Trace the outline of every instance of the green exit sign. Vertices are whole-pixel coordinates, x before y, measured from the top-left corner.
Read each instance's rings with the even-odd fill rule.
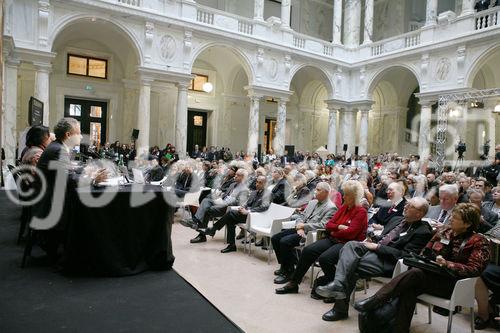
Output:
[[[85,90],[88,91],[92,91],[93,89],[94,88],[90,85],[85,85]]]

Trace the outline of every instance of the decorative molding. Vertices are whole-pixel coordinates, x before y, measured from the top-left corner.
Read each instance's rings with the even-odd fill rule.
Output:
[[[46,47],[48,39],[48,24],[50,13],[50,5],[49,0],[39,0],[38,3],[38,45],[42,47]]]
[[[170,35],[166,34],[161,37],[158,48],[160,56],[164,61],[171,61],[174,57],[177,49],[175,39]]]

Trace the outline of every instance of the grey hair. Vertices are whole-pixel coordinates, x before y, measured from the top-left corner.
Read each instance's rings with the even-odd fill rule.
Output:
[[[316,173],[314,171],[310,170],[306,170],[305,173],[306,179],[309,180],[315,177],[316,177]]]
[[[300,185],[305,185],[307,183],[307,179],[306,178],[303,174],[298,173],[293,177],[295,178],[293,178],[295,182],[302,184]]]
[[[258,180],[263,181],[266,185],[267,181],[267,177],[263,175],[259,176],[255,179]]]
[[[349,181],[343,183],[342,185],[342,189],[344,192],[350,192],[354,194],[356,199],[355,201],[357,206],[358,205],[359,205],[364,196],[364,190],[360,182],[359,181],[351,180],[347,180]]]
[[[416,204],[419,207],[415,207],[422,212],[424,216],[427,214],[429,208],[429,204],[427,200],[425,198],[421,197],[415,197],[410,200],[410,201]]]
[[[54,133],[56,137],[57,140],[63,140],[67,132],[71,132],[79,123],[76,119],[68,117],[67,117],[60,119],[54,127]]]
[[[454,184],[444,184],[446,185],[442,185],[439,189],[439,193],[443,193],[441,192],[447,193],[454,196],[458,197],[459,193],[458,187]]]
[[[331,191],[331,189],[330,185],[326,182],[320,182],[316,185],[316,189],[323,190],[329,192]]]
[[[402,185],[400,183],[396,182],[392,182],[388,187],[391,187],[396,191],[402,196],[404,195],[404,189]]]
[[[481,196],[481,200],[484,199],[485,195],[485,194],[482,190],[473,188],[472,188],[467,191],[467,195],[469,196],[469,199],[472,194],[479,194]]]

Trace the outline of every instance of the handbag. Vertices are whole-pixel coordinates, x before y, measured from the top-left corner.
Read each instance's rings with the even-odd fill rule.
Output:
[[[390,301],[373,310],[365,312],[360,312],[358,315],[358,327],[361,333],[392,333],[395,331],[393,329],[399,303],[399,298],[395,298]]]

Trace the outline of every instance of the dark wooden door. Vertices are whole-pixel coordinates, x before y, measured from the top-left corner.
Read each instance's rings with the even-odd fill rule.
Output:
[[[88,138],[88,142],[82,142],[86,144],[91,144],[94,142],[97,147],[105,144],[106,140],[107,112],[107,102],[87,100],[71,98],[65,98],[65,109],[64,116],[74,118],[80,121],[81,131],[85,141],[86,137]]]
[[[188,110],[188,123],[187,142],[187,146],[188,152],[190,156],[194,150],[195,145],[199,146],[200,152],[205,145],[206,147],[207,127],[207,113],[198,111]]]

